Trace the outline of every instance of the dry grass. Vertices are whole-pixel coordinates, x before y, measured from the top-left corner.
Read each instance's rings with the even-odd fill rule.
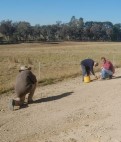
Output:
[[[21,65],[25,64],[31,66],[33,71],[36,75],[39,83],[44,85],[53,83],[59,80],[62,80],[69,77],[73,77],[77,76],[81,74],[80,67],[80,60],[87,58],[92,58],[97,61],[100,62],[100,56],[104,56],[113,62],[115,66],[120,67],[121,65],[121,43],[99,42],[61,42],[63,43],[51,44],[39,44],[34,43],[28,44],[6,45],[0,45],[0,93],[6,92],[7,91],[13,88],[15,81],[16,75],[18,74],[18,70]],[[40,72],[39,70],[40,67]]]

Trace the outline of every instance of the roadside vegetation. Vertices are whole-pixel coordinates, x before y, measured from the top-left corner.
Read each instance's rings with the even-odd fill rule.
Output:
[[[121,43],[119,42],[59,42],[55,43],[43,43],[45,44],[39,43],[30,43],[16,44],[4,45],[0,45],[0,93],[3,93],[8,91],[13,90],[14,85],[16,77],[16,76],[21,65],[27,65],[32,67],[32,71],[34,72],[37,77],[38,83],[38,85],[45,85],[55,83],[58,81],[61,81],[68,78],[79,76],[81,75],[80,65],[80,61],[83,59],[88,58],[92,58],[97,61],[100,62],[100,56],[104,56],[110,60],[114,63],[115,67],[120,67],[121,65]],[[96,70],[99,71],[100,69],[100,65]]]

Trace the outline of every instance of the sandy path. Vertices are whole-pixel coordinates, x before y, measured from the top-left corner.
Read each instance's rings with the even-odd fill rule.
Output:
[[[7,105],[9,98],[15,96],[11,94],[3,94],[0,98],[0,142],[121,142],[121,82],[121,78],[119,77],[121,74],[121,69],[117,69],[115,74],[117,78],[111,80],[101,81],[96,81],[86,84],[81,82],[80,78],[69,79],[58,83],[53,85],[49,85],[44,87],[38,87],[35,93],[34,99],[36,103],[31,104],[27,107],[19,110],[17,110],[17,106],[15,111],[9,111]]]

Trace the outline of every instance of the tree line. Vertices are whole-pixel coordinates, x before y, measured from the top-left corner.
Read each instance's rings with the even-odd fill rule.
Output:
[[[83,18],[80,18],[78,19],[74,16],[73,15],[68,23],[62,23],[61,21],[57,21],[56,24],[50,25],[42,25],[42,26],[38,24],[34,26],[30,26],[32,25],[28,22],[23,21],[17,22],[13,22],[10,20],[4,20],[0,22],[0,43],[12,43],[31,42],[35,42],[60,41],[121,41],[121,23],[116,24],[112,24],[112,23],[108,21],[104,22],[100,22],[90,21],[84,22]]]

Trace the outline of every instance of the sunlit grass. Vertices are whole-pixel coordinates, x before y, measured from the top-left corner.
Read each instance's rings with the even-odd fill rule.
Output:
[[[83,59],[87,58],[91,58],[99,62],[100,62],[100,57],[104,56],[113,62],[115,66],[120,67],[121,65],[121,43],[101,42],[60,42],[62,43],[54,44],[39,44],[33,43],[35,44],[28,44],[6,45],[0,45],[0,93],[2,93],[12,89],[14,86],[16,76],[18,73],[19,67],[22,65],[27,65],[32,67],[32,70],[37,77],[38,81],[40,85],[45,85],[57,82],[58,81],[65,79],[69,77],[73,77],[81,75],[80,66],[80,61]],[[98,68],[95,70],[99,70],[99,66]]]

